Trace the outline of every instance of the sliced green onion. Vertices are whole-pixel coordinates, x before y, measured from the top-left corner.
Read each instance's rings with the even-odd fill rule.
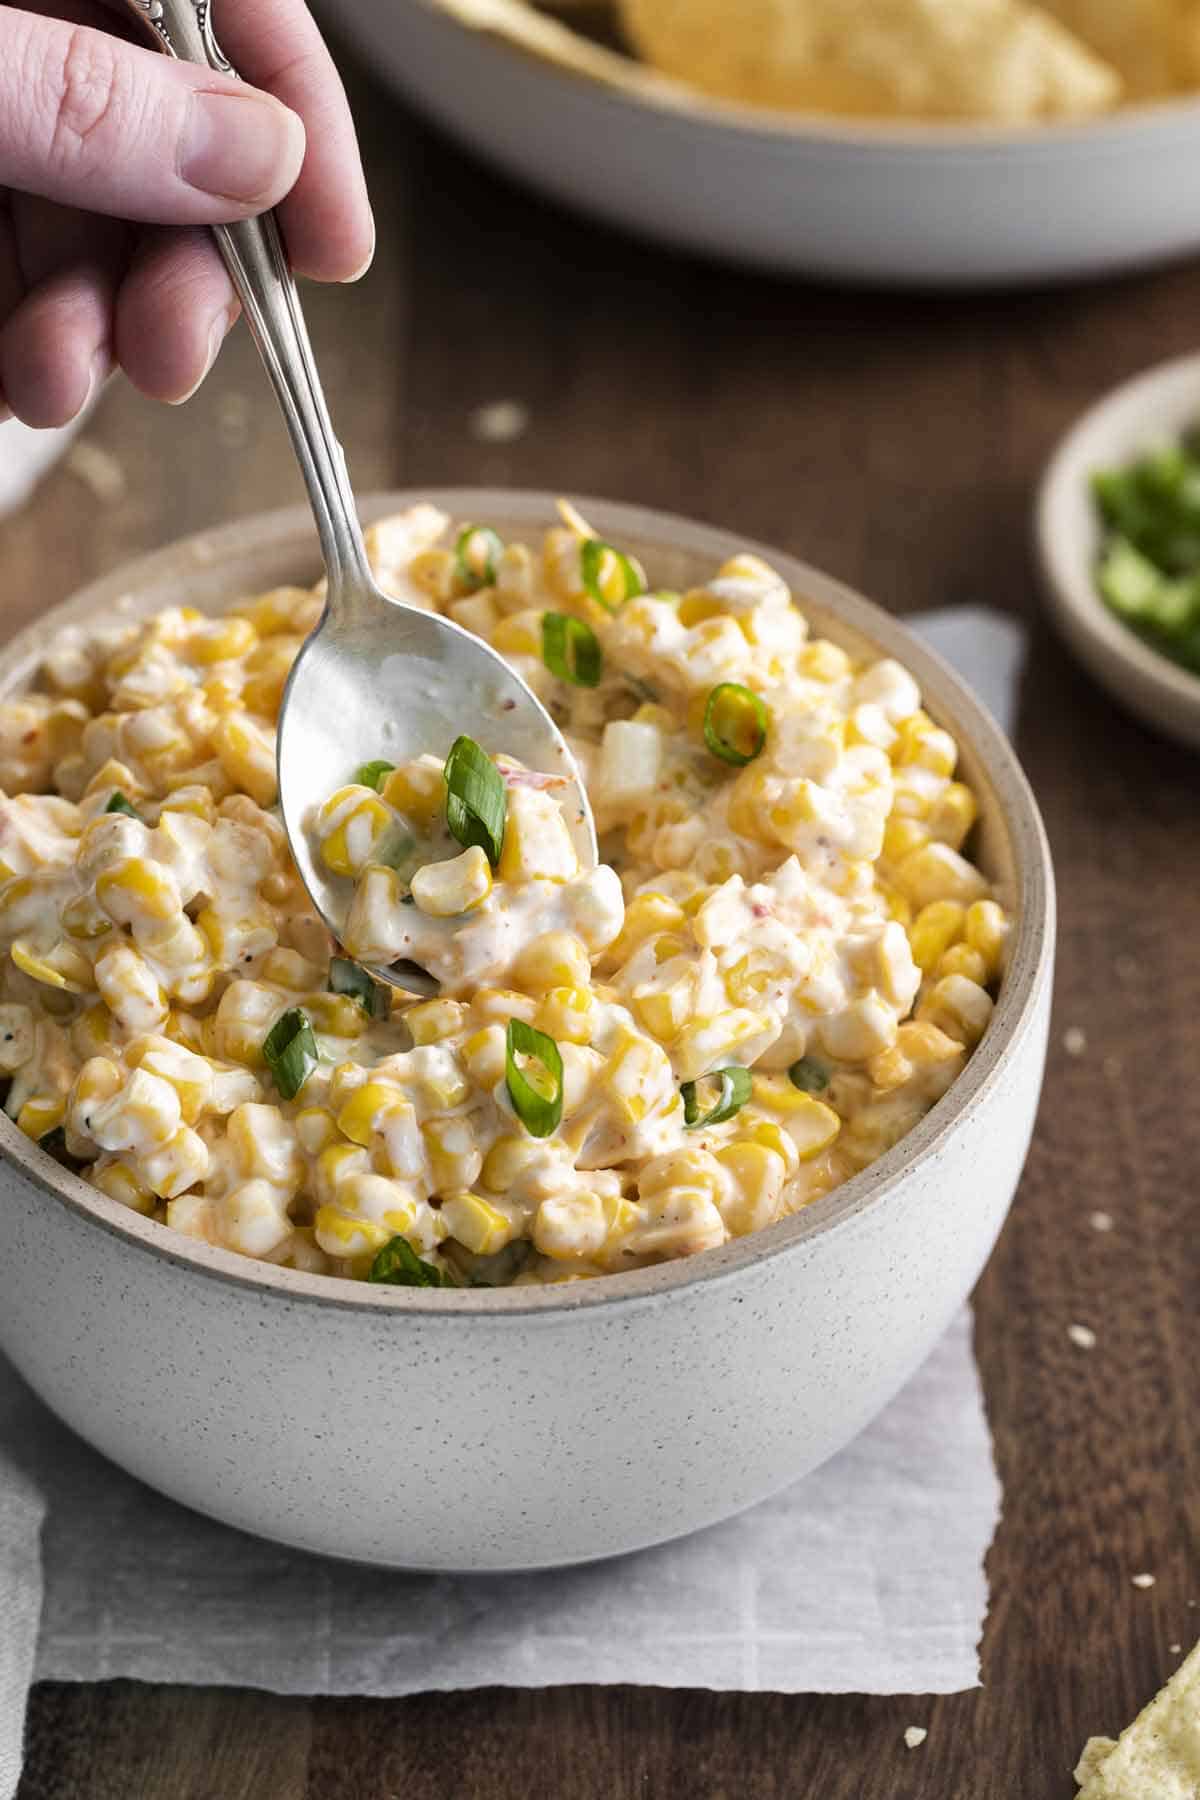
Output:
[[[644,572],[638,563],[605,542],[595,538],[583,540],[580,551],[582,580],[586,591],[607,611],[614,614],[629,600],[646,592],[647,584]],[[620,577],[621,592],[615,602],[608,598],[601,584],[606,581],[614,568]]]
[[[335,957],[330,960],[328,987],[332,993],[344,995],[356,1001],[373,1020],[390,1016],[390,996],[387,988],[371,976],[367,970],[349,958]]]
[[[456,541],[455,552],[459,579],[471,590],[494,585],[497,578],[497,560],[504,548],[503,541],[493,529],[487,526],[469,524],[461,531]]]
[[[830,1072],[822,1063],[812,1057],[804,1056],[793,1063],[788,1070],[789,1079],[796,1088],[807,1093],[820,1093],[828,1087],[830,1080]]]
[[[493,868],[499,863],[503,844],[507,804],[504,783],[494,763],[474,740],[461,735],[453,745],[444,765],[444,778],[447,787],[446,822],[453,837],[466,848],[477,845],[484,849]]]
[[[397,823],[385,830],[371,852],[371,862],[399,871],[412,857],[417,848],[416,838],[404,826]]]
[[[271,1029],[263,1043],[263,1054],[281,1097],[286,1100],[294,1099],[320,1061],[309,1017],[301,1008],[286,1011]]]
[[[365,763],[358,768],[354,777],[355,784],[369,787],[379,792],[386,777],[397,766],[387,760],[376,760]]]
[[[370,1282],[404,1286],[436,1288],[449,1285],[438,1268],[418,1257],[406,1238],[398,1234],[381,1248],[373,1259],[368,1276]]]
[[[680,1089],[684,1107],[685,1129],[696,1130],[722,1123],[733,1117],[751,1097],[752,1079],[750,1070],[734,1065],[716,1071],[704,1079],[721,1083],[717,1102],[707,1112],[701,1113],[697,1092],[698,1082],[685,1082]]]
[[[561,1123],[563,1104],[563,1064],[558,1046],[552,1038],[519,1019],[509,1020],[506,1037],[506,1083],[509,1096],[518,1118],[532,1136],[542,1139],[551,1135]],[[519,1054],[535,1059],[548,1079],[537,1078],[537,1085],[517,1063]]]
[[[770,714],[765,702],[749,688],[737,683],[720,683],[709,695],[704,714],[703,733],[708,750],[732,766],[744,766],[760,755],[766,743]]]
[[[140,816],[125,794],[118,789],[113,792],[105,808],[106,814],[123,814],[139,820]]]
[[[602,650],[597,636],[586,623],[571,615],[547,612],[542,619],[542,655],[545,666],[555,675],[577,686],[596,687],[601,679],[603,660]]]

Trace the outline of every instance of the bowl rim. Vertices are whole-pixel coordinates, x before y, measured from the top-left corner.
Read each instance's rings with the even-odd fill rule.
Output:
[[[1151,125],[1193,132],[1200,122],[1200,92],[1134,102],[1086,119],[1056,119],[1019,123],[979,120],[896,119],[798,112],[723,99],[652,69],[630,54],[594,43],[563,18],[541,13],[521,0],[491,0],[485,16],[464,17],[463,0],[409,0],[476,41],[485,41],[514,60],[535,66],[645,110],[669,125],[712,127],[766,144],[832,146],[889,153],[978,150],[995,153],[1067,146],[1090,149],[1102,133],[1111,131],[1123,138]],[[505,29],[505,15],[514,6],[547,29],[545,43],[538,45]],[[586,61],[552,53],[556,29],[587,49]],[[335,0],[340,14],[344,0]]]
[[[649,537],[720,561],[737,550],[763,556],[779,567],[802,608],[834,615],[838,624],[911,667],[925,691],[929,676],[940,690],[933,711],[949,719],[987,776],[1011,843],[1017,911],[1009,964],[988,1030],[951,1089],[900,1142],[878,1160],[796,1215],[700,1255],[588,1280],[536,1287],[454,1290],[395,1288],[282,1268],[183,1236],[124,1207],[75,1174],[60,1169],[0,1111],[0,1158],[74,1215],[143,1252],[214,1280],[282,1302],[451,1318],[482,1315],[497,1319],[653,1303],[667,1295],[738,1277],[753,1265],[799,1249],[831,1230],[847,1228],[887,1199],[903,1178],[934,1165],[948,1138],[985,1103],[1030,1032],[1054,960],[1056,892],[1048,842],[1035,799],[1012,747],[987,710],[943,659],[876,604],[797,558],[736,532],[697,523],[665,511],[575,495],[579,509],[612,536]],[[0,649],[0,698],[33,674],[50,637],[72,619],[111,612],[118,599],[165,577],[182,588],[188,575],[259,546],[312,544],[311,570],[320,567],[313,522],[306,506],[251,516],[181,539],[120,566],[48,611]],[[555,495],[537,490],[422,487],[365,496],[359,506],[367,522],[425,500],[458,517],[492,517],[540,529],[554,518]]]
[[[1095,530],[1078,533],[1068,527],[1065,516],[1086,493],[1087,474],[1106,461],[1105,440],[1125,436],[1122,427],[1128,419],[1132,436],[1151,442],[1154,430],[1143,417],[1187,392],[1194,396],[1194,414],[1200,419],[1200,354],[1193,353],[1156,364],[1105,392],[1074,421],[1052,451],[1039,485],[1034,512],[1035,553],[1057,622],[1077,653],[1109,665],[1120,664],[1133,673],[1143,694],[1151,690],[1179,712],[1193,712],[1200,729],[1200,677],[1149,646],[1108,609],[1096,586],[1092,562],[1102,535],[1091,505],[1087,506]],[[1113,447],[1106,460],[1135,453]]]

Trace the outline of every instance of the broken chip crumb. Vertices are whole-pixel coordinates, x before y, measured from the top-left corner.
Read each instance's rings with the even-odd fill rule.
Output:
[[[527,432],[530,421],[529,409],[516,400],[502,400],[476,408],[470,416],[469,427],[472,436],[481,442],[499,444],[514,442]]]
[[[918,1747],[926,1740],[928,1733],[926,1728],[915,1726],[908,1726],[904,1732],[904,1742],[909,1749],[914,1749]]]
[[[1155,1585],[1156,1577],[1151,1573],[1135,1573],[1130,1578],[1132,1585],[1140,1589],[1147,1589]]]
[[[1094,1738],[1089,1741],[1074,1774],[1081,1790],[1076,1800],[1193,1800],[1200,1792],[1200,1735],[1196,1732],[1200,1714],[1200,1644],[1172,1673],[1168,1682],[1117,1740]]]
[[[1073,1057],[1081,1057],[1087,1050],[1087,1040],[1085,1032],[1079,1027],[1073,1026],[1066,1030],[1063,1037],[1063,1046],[1067,1054]]]
[[[1112,1214],[1102,1210],[1097,1210],[1089,1214],[1088,1222],[1092,1229],[1098,1232],[1105,1233],[1110,1232],[1115,1224]]]
[[[1182,1653],[1182,1644],[1178,1642],[1173,1642],[1168,1647],[1169,1654],[1178,1655]]]
[[[1097,1341],[1095,1332],[1085,1325],[1078,1323],[1071,1323],[1067,1329],[1067,1334],[1071,1342],[1081,1349],[1093,1349]]]

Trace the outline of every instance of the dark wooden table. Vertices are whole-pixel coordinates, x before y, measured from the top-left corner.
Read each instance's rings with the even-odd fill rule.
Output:
[[[1056,1020],[1041,1125],[1014,1212],[977,1294],[978,1351],[1006,1502],[991,1560],[982,1690],[942,1699],[727,1695],[618,1688],[478,1692],[395,1701],[304,1699],[120,1683],[34,1690],[22,1800],[636,1800],[1069,1800],[1073,1761],[1088,1734],[1119,1729],[1162,1682],[1200,1629],[1200,1359],[1197,1355],[1200,987],[1200,761],[1146,734],[1107,703],[1044,627],[1028,549],[1031,488],[1055,435],[1103,387],[1155,359],[1190,349],[1200,328],[1200,266],[1074,291],[950,298],[874,296],[749,277],[656,251],[569,216],[492,177],[353,76],[382,234],[376,270],[360,287],[309,296],[314,335],[359,489],[453,482],[529,485],[634,499],[730,526],[802,554],[897,610],[976,600],[1023,616],[1033,637],[1017,743],[1044,809],[1061,881],[1061,951]],[[196,528],[299,498],[299,482],[244,331],[186,411],[159,411],[115,384],[86,435],[119,463],[126,491],[116,498],[61,467],[22,514],[0,525],[0,634],[132,554]],[[510,398],[529,408],[529,429],[512,443],[481,442],[472,423],[478,407]],[[909,1753],[901,1733],[913,1721],[928,1726],[928,1742]],[[1096,1330],[1090,1353],[1067,1338],[1075,1320]],[[1093,1209],[1112,1212],[1111,1234],[1089,1228]]]

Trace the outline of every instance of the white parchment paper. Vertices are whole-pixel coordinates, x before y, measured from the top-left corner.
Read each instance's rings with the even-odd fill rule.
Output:
[[[0,1358],[0,1800],[9,1800],[18,1784],[25,1704],[33,1679],[96,1681],[116,1677],[197,1684],[254,1686],[281,1692],[392,1695],[484,1685],[539,1686],[575,1682],[648,1684],[734,1690],[934,1693],[960,1690],[978,1683],[977,1647],[988,1603],[983,1561],[999,1515],[1000,1495],[965,1310],[927,1362],[881,1417],[833,1461],[778,1497],[677,1544],[581,1569],[522,1576],[429,1577],[373,1572],[278,1548],[192,1514],[125,1475],[67,1432]],[[993,614],[960,609],[923,616],[920,629],[964,673],[1006,728],[1010,723],[1022,646],[1018,628]]]

